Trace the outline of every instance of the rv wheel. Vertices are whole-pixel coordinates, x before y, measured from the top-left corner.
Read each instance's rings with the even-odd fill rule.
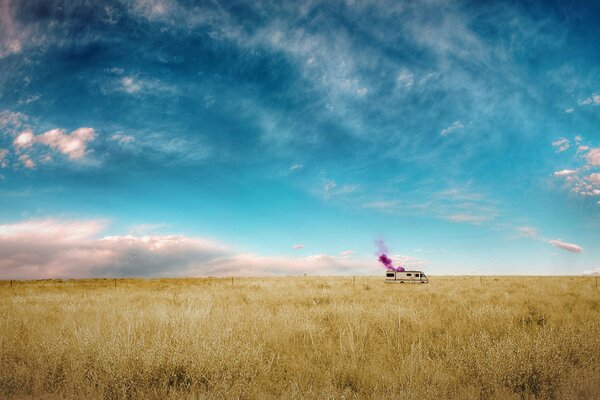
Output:
[[[400,283],[404,283],[404,281],[400,281]]]

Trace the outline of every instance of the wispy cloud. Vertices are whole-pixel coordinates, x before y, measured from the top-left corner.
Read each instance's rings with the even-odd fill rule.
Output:
[[[569,176],[577,174],[577,170],[563,169],[565,170],[562,170],[554,172],[554,176],[560,177]]]
[[[213,155],[213,149],[199,136],[191,138],[182,136],[156,132],[149,132],[127,133],[120,132],[110,136],[110,142],[114,143],[111,150],[122,152],[129,155],[144,158],[149,160],[167,165],[180,164],[193,164],[205,161]]]
[[[406,70],[402,70],[398,75],[396,79],[397,88],[402,89],[411,89],[414,84],[414,75],[410,72]]]
[[[578,102],[579,105],[600,105],[600,96],[599,94],[595,94],[587,98],[583,99]]]
[[[339,255],[345,258],[347,258],[351,257],[354,253],[354,251],[350,250],[341,251]]]
[[[565,138],[561,138],[551,143],[556,152],[563,152],[569,149],[570,145],[569,140]]]
[[[437,218],[456,223],[467,223],[477,225],[493,221],[499,214],[496,202],[483,194],[475,192],[462,187],[454,187],[449,189],[430,192],[424,192],[404,193],[403,198],[413,198],[417,201],[410,202],[403,200],[380,200],[365,202],[362,207],[378,210],[385,213],[398,214],[418,215]]]
[[[28,116],[24,114],[19,112],[15,112],[8,110],[4,110],[0,112],[0,133],[14,135],[23,128],[29,118]]]
[[[125,77],[123,77],[120,81],[123,88],[126,92],[131,94],[139,92],[141,89],[141,87],[140,83],[135,81],[133,77],[129,76]]]
[[[458,130],[463,129],[464,129],[464,125],[459,121],[455,121],[448,127],[443,129],[440,133],[441,136],[446,136]]]
[[[325,179],[323,182],[323,195],[325,199],[329,199],[333,197],[347,195],[356,192],[359,188],[359,184],[346,184],[340,185],[334,180]]]
[[[523,237],[532,238],[537,238],[538,236],[538,232],[536,228],[528,226],[522,226],[517,229],[519,233],[519,236]]]
[[[364,204],[364,208],[370,208],[384,210],[393,210],[400,206],[400,203],[397,201],[375,201]]]
[[[143,78],[132,75],[120,76],[123,74],[112,72],[119,77],[101,83],[100,88],[103,94],[111,94],[115,92],[122,92],[132,96],[153,95],[159,95],[163,96],[167,94],[175,94],[178,90],[175,86],[167,84],[156,78]]]
[[[455,222],[463,222],[467,223],[480,224],[490,219],[490,217],[485,215],[462,214],[452,214],[454,215],[449,215],[445,217],[447,220]]]
[[[7,168],[8,166],[8,159],[9,151],[6,149],[0,149],[0,168]]]

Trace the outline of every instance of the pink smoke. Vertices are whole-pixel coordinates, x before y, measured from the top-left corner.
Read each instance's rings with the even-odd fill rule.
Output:
[[[394,267],[393,265],[393,261],[387,256],[388,250],[383,241],[377,239],[376,244],[378,247],[378,252],[379,256],[378,260],[390,271],[401,272],[405,271],[404,267],[400,266]]]

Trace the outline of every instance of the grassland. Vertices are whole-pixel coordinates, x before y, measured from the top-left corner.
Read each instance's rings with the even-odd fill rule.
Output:
[[[381,278],[353,277],[296,277],[243,279],[230,279],[117,280],[93,280],[0,283],[0,397],[11,398],[290,398],[513,399],[600,399],[600,291],[593,278],[433,277],[429,285],[385,285]]]

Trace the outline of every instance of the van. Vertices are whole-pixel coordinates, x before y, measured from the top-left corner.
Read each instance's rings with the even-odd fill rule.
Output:
[[[394,271],[388,270],[386,272],[385,283],[428,283],[428,277],[421,271]]]

